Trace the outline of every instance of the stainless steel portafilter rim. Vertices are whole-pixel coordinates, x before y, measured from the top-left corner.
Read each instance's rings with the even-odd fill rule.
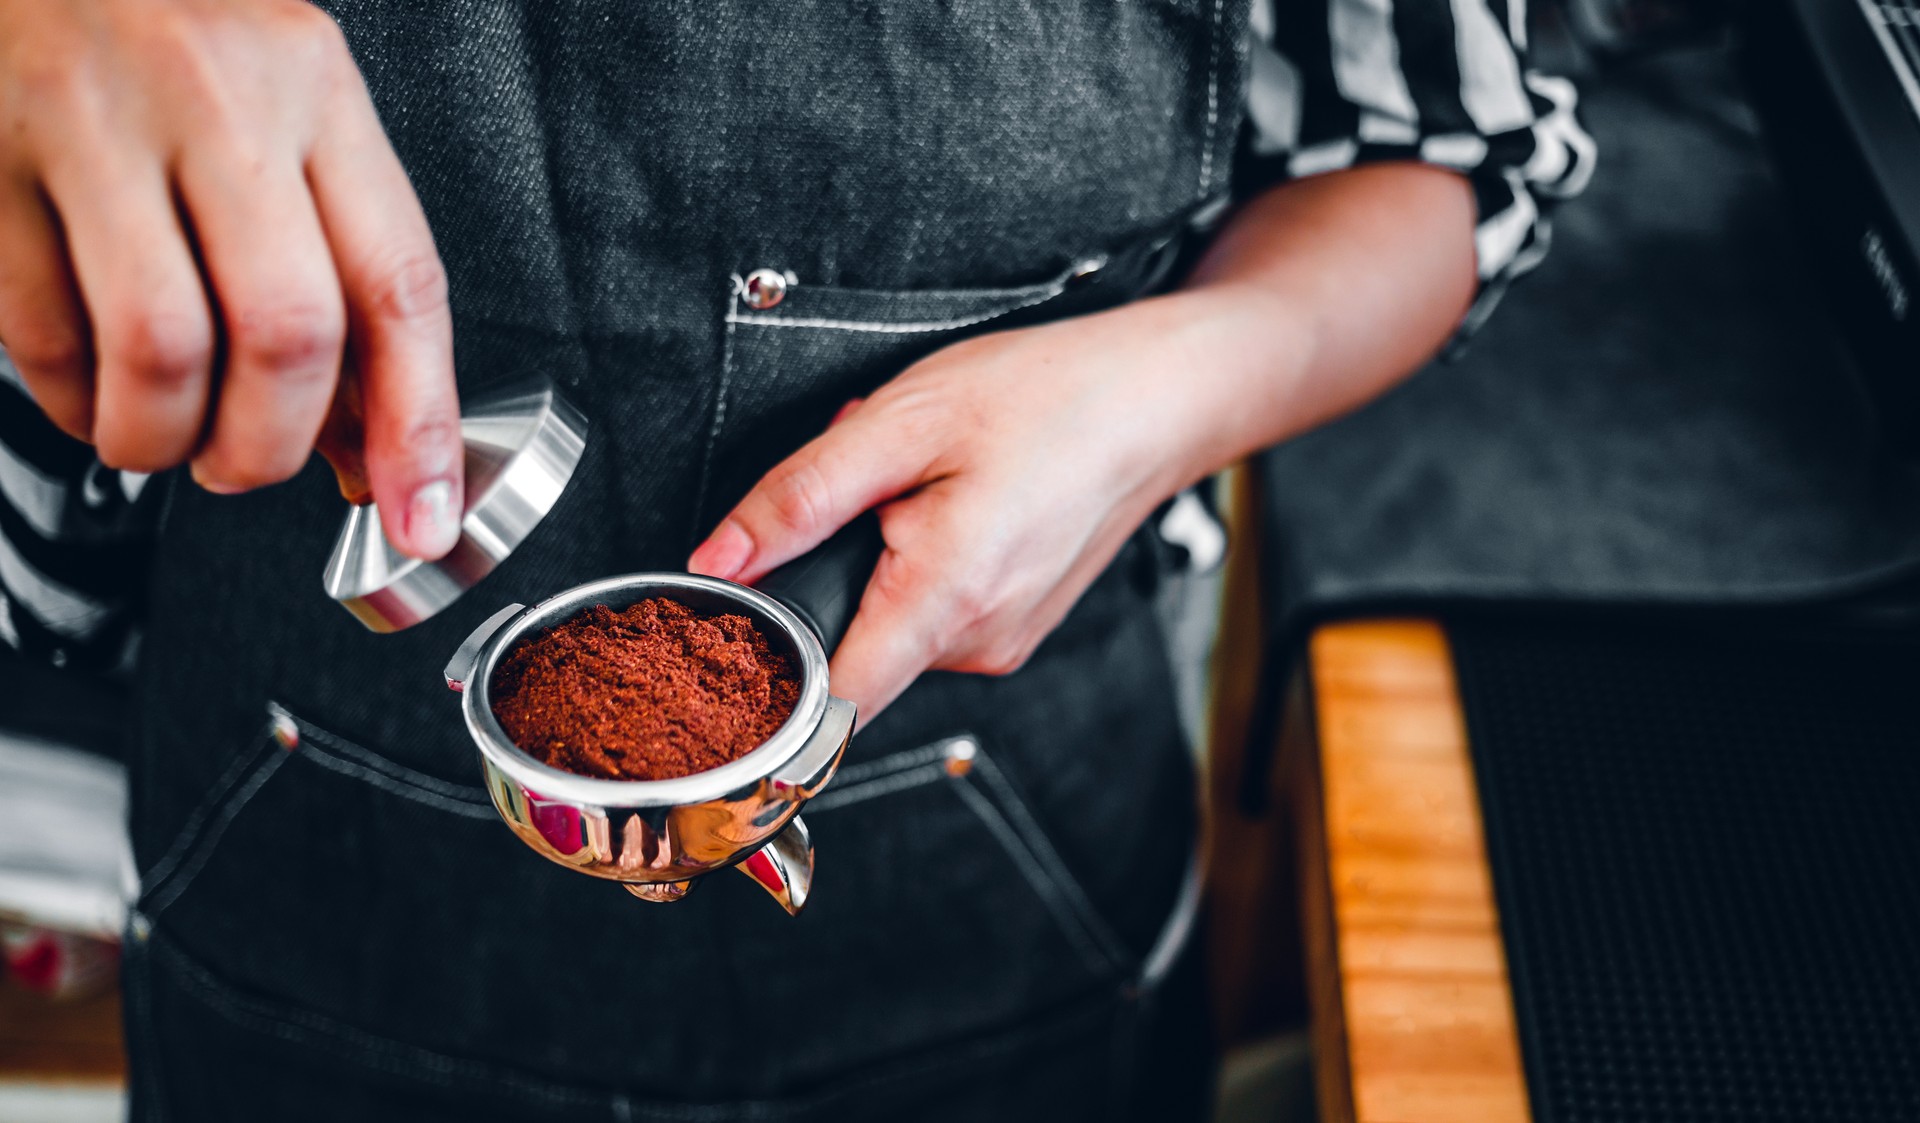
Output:
[[[854,704],[829,694],[825,645],[794,611],[769,594],[724,581],[678,573],[637,573],[579,585],[529,608],[511,604],[481,624],[454,653],[445,671],[447,684],[462,693],[463,720],[478,752],[490,797],[505,824],[538,855],[582,874],[619,883],[635,897],[652,902],[679,901],[709,872],[730,866],[743,872],[791,914],[800,912],[812,892],[813,848],[799,810],[832,779],[853,732]],[[532,633],[565,621],[597,603],[616,609],[662,595],[700,611],[744,614],[762,631],[771,646],[798,663],[801,690],[793,713],[765,742],[728,764],[687,776],[651,781],[609,780],[583,776],[548,766],[513,744],[492,714],[491,681],[505,655]]]
[[[807,745],[828,709],[827,656],[819,640],[794,612],[770,596],[731,582],[674,572],[645,572],[612,577],[573,587],[530,608],[511,606],[495,616],[507,618],[487,637],[485,625],[475,637],[485,641],[470,657],[464,647],[448,667],[448,684],[462,691],[462,712],[468,731],[486,758],[514,781],[548,799],[607,807],[664,807],[694,804],[736,796],[778,771]],[[665,780],[627,781],[587,777],[548,766],[514,744],[494,717],[490,697],[491,680],[503,655],[531,633],[560,624],[594,605],[621,607],[661,595],[704,610],[723,606],[750,617],[778,645],[798,657],[801,686],[794,712],[768,740],[737,759],[710,770]]]

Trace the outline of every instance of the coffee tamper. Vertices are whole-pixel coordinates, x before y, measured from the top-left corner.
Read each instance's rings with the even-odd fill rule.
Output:
[[[481,397],[464,410],[460,425],[465,451],[465,504],[458,543],[445,558],[427,563],[399,553],[386,539],[377,507],[369,501],[351,506],[324,573],[325,591],[370,629],[384,634],[409,627],[443,610],[504,560],[554,506],[580,461],[585,445],[587,422],[550,381],[524,383]]]

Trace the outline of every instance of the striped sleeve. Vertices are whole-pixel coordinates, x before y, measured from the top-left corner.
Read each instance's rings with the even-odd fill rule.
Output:
[[[1417,160],[1463,172],[1473,183],[1478,209],[1476,245],[1480,293],[1461,328],[1461,339],[1484,323],[1508,285],[1541,262],[1550,242],[1550,206],[1583,190],[1595,166],[1595,146],[1575,117],[1576,93],[1571,83],[1527,67],[1525,0],[1253,0],[1247,111],[1237,178],[1241,192],[1261,190],[1277,182],[1383,160]]]
[[[78,670],[109,672],[122,668],[131,657],[138,611],[147,573],[158,488],[148,489],[146,476],[103,468],[89,447],[62,434],[45,419],[0,350],[0,642],[31,658]]]

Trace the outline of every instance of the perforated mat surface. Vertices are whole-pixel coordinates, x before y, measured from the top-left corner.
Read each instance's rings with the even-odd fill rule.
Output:
[[[1641,632],[1457,623],[1450,626],[1480,792],[1534,1115],[1538,1123],[1920,1120],[1920,641]]]

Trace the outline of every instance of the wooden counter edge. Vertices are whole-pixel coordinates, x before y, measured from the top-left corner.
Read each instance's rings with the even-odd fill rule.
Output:
[[[1531,1118],[1462,709],[1446,637],[1437,622],[1422,620],[1371,620],[1324,625],[1315,632],[1289,694],[1280,750],[1300,832],[1301,880],[1320,1112],[1329,1123],[1523,1123]]]

